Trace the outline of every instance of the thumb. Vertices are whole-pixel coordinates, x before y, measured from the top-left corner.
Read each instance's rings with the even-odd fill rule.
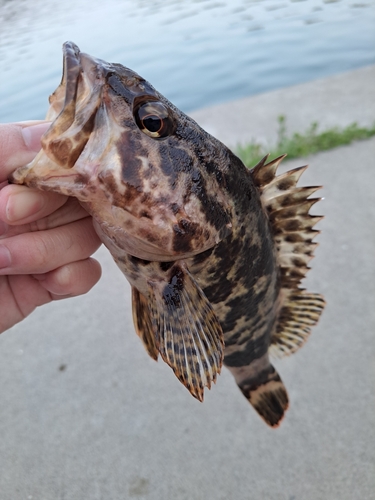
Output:
[[[0,124],[0,182],[5,181],[11,172],[17,168],[26,164],[32,160],[41,147],[40,140],[42,136],[50,126],[50,122],[42,121],[29,121],[24,122],[4,124]]]

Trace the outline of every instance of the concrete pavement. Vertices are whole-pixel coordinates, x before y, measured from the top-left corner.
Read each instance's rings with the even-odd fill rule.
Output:
[[[259,418],[238,390],[231,375],[224,369],[215,387],[206,393],[204,405],[193,399],[163,362],[156,363],[148,357],[132,327],[129,286],[103,247],[97,254],[104,268],[102,281],[86,296],[59,302],[41,308],[25,321],[0,337],[0,500],[117,500],[132,499],[159,500],[335,500],[372,499],[375,491],[375,394],[374,390],[375,332],[374,228],[375,212],[375,138],[291,162],[288,169],[309,162],[310,167],[300,180],[303,185],[323,184],[325,200],[316,205],[315,213],[327,216],[320,224],[319,246],[305,288],[325,294],[328,305],[320,323],[313,330],[310,340],[299,353],[275,363],[289,392],[291,405],[280,428],[272,431]],[[366,125],[375,117],[371,86],[374,82],[375,66],[319,81],[225,105],[193,114],[210,129],[216,126],[221,138],[232,144],[253,133],[273,141],[272,124],[268,129],[266,117],[275,125],[277,114],[285,113],[292,131],[317,119],[327,125],[341,125],[345,114],[348,123],[356,120]],[[225,124],[226,137],[215,120],[218,115]],[[321,97],[311,102],[315,88]],[[236,120],[235,136],[231,131]]]

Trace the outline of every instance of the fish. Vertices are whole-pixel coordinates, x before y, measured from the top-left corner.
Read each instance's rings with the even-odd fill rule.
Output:
[[[33,161],[10,174],[9,182],[75,197],[92,217],[96,232],[131,285],[134,326],[148,354],[156,361],[160,355],[195,399],[203,402],[204,390],[216,382],[223,364],[230,370],[241,392],[267,424],[273,428],[279,425],[289,404],[287,391],[269,357],[293,354],[306,342],[325,305],[323,295],[306,291],[301,285],[317,243],[312,241],[319,232],[314,227],[323,217],[309,214],[310,208],[321,198],[311,197],[321,186],[297,187],[298,180],[307,167],[300,167],[278,175],[276,171],[285,155],[270,161],[266,157],[249,170],[234,153],[171,103],[143,78],[129,68],[117,63],[109,63],[84,53],[71,41],[63,44],[63,73],[61,83],[49,99],[50,106],[45,119],[53,122],[42,138],[42,148]]]

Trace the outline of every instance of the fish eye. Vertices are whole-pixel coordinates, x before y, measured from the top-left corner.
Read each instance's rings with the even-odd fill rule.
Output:
[[[158,139],[159,138],[164,138],[172,134],[174,127],[174,121],[165,105],[158,101],[147,101],[149,102],[144,102],[135,108],[134,113],[135,120],[140,130],[150,137]]]

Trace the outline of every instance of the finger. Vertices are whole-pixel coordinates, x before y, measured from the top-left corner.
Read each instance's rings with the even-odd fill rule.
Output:
[[[86,218],[63,226],[48,230],[33,232],[11,237],[1,241],[0,247],[0,275],[29,274],[45,273],[69,263],[88,258],[100,245],[100,241],[93,227],[91,217]]]
[[[20,321],[30,314],[36,307],[50,302],[53,298],[46,288],[40,287],[40,283],[31,276],[19,275],[14,276],[0,276],[0,334]]]
[[[98,261],[92,258],[89,258],[84,260],[70,263],[59,268],[44,274],[33,275],[34,278],[38,280],[41,285],[52,294],[53,298],[64,298],[67,296],[77,296],[88,292],[99,280],[101,276],[101,267]]]
[[[88,213],[86,211],[75,198],[68,198],[68,200],[57,210],[48,216],[30,223],[21,225],[10,225],[3,223],[0,219],[0,240],[28,232],[43,231],[51,229],[77,221],[87,217]]]
[[[0,334],[22,320],[27,316],[37,307],[55,300],[59,300],[79,295],[85,293],[91,289],[100,278],[101,274],[100,264],[95,260],[90,258],[79,262],[67,265],[46,274],[43,281],[39,275],[37,279],[30,275],[0,276]]]
[[[1,221],[1,215],[0,218],[0,239],[2,239],[28,232],[42,231],[64,225],[87,217],[89,215],[86,211],[75,198],[68,198],[66,202],[59,208],[46,217],[43,217],[27,224],[13,225],[5,224],[7,223]]]
[[[50,122],[40,121],[31,121],[29,122],[23,122],[8,124],[0,124],[0,182],[5,181],[11,172],[17,168],[26,164],[32,160],[41,147],[40,138],[50,126]]]
[[[45,217],[52,213],[62,206],[66,202],[67,197],[55,193],[42,191],[24,186],[12,185],[6,185],[0,192],[0,220],[8,224],[15,225],[25,224]]]

